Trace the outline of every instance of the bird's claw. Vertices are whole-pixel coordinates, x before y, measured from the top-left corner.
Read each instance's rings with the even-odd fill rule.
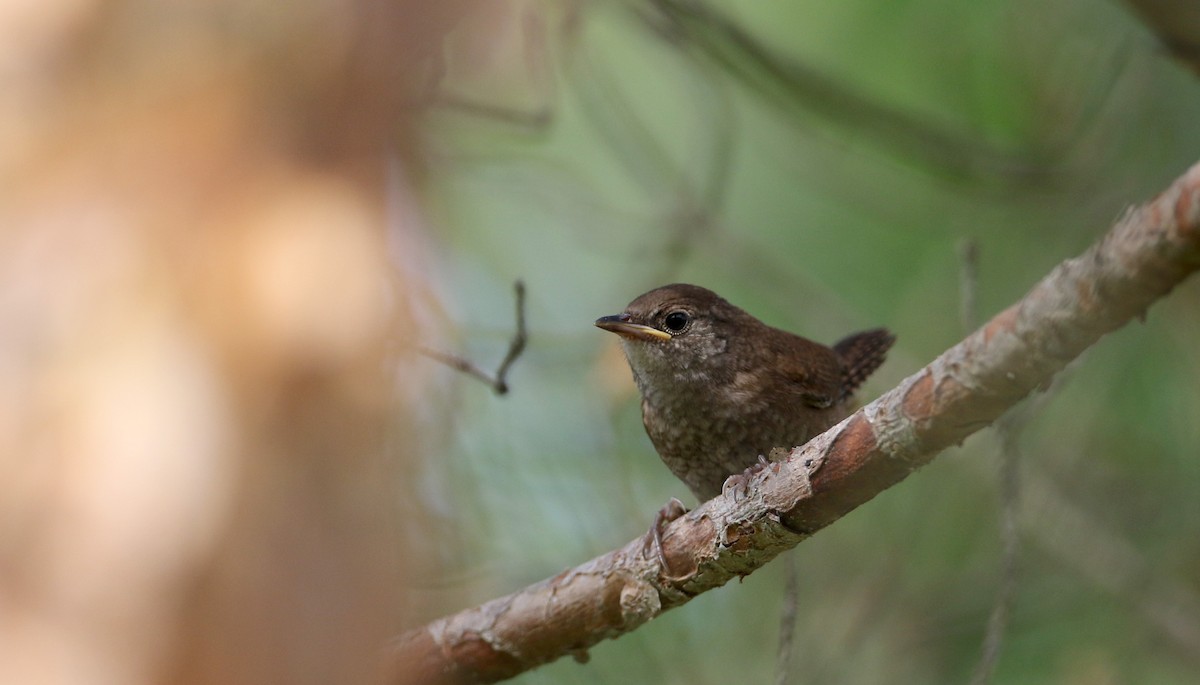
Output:
[[[686,513],[687,509],[679,499],[672,497],[656,514],[653,522],[644,539],[643,546],[643,554],[649,554],[652,550],[657,557],[662,568],[669,574],[670,568],[662,547],[662,532],[666,526]]]
[[[751,479],[765,469],[771,463],[766,456],[759,454],[756,462],[740,473],[729,476],[722,485],[722,495],[728,497],[731,493],[735,502],[739,501],[749,494],[750,483]]]

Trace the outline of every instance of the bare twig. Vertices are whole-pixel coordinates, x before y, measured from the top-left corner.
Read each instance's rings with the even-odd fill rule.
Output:
[[[1015,414],[1009,414],[995,423],[994,430],[1001,446],[999,457],[999,479],[1001,559],[1000,581],[985,631],[980,657],[970,681],[972,685],[987,685],[991,682],[1001,651],[1017,589],[1017,559],[1019,548],[1019,539],[1017,523],[1017,505],[1020,489],[1017,441],[1023,422],[1014,419]],[[961,318],[964,330],[969,332],[978,325],[978,273],[979,249],[976,239],[966,239],[960,245],[961,270],[960,275]]]
[[[783,597],[780,620],[780,629],[776,662],[776,685],[785,685],[789,682],[791,659],[794,649],[794,638],[799,606],[799,570],[796,565],[795,554],[787,554],[784,558],[785,587]]]
[[[471,376],[490,386],[497,395],[505,395],[509,389],[506,378],[509,369],[523,351],[527,343],[527,336],[525,314],[525,287],[523,281],[519,280],[514,283],[516,310],[516,329],[505,356],[494,374],[488,373],[466,358],[418,345],[418,352],[461,372]]]
[[[494,388],[497,394],[505,394],[508,390],[506,379],[507,374],[511,366],[523,351],[527,342],[527,338],[525,314],[525,287],[523,281],[519,280],[514,283],[515,297],[515,304],[516,329],[507,352],[496,372]]]
[[[673,522],[664,531],[662,549],[673,575],[665,576],[656,559],[644,556],[641,536],[622,547],[517,592],[433,622],[400,637],[388,653],[396,682],[451,683],[495,682],[634,629],[654,617],[736,577],[744,576],[896,483],[949,447],[990,424],[1104,335],[1126,324],[1200,267],[1200,163],[1152,201],[1126,214],[1104,238],[1080,257],[1063,262],[1015,304],[890,391],[751,479],[745,498],[716,497]]]
[[[1019,474],[1019,454],[1016,444],[1022,423],[1001,420],[997,425],[997,432],[1001,441],[1000,462],[1000,495],[1001,507],[1000,520],[1001,558],[1000,582],[986,628],[979,660],[970,681],[971,685],[986,685],[991,682],[999,659],[1018,585],[1018,564],[1019,536],[1017,520],[1020,489]]]
[[[978,242],[972,238],[962,240],[959,244],[960,270],[960,319],[965,332],[969,332],[975,329],[979,323],[977,298],[978,286]]]
[[[555,112],[554,107],[549,104],[535,108],[527,109],[506,106],[490,102],[473,100],[467,97],[450,94],[442,94],[435,103],[440,107],[473,116],[514,126],[532,134],[545,134],[553,121]]]

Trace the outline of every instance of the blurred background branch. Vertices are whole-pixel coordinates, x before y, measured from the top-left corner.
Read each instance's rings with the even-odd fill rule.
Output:
[[[630,8],[653,30],[682,51],[694,51],[766,102],[787,112],[793,121],[803,121],[805,116],[815,114],[828,124],[851,130],[900,158],[921,163],[935,173],[957,179],[979,178],[981,182],[1012,184],[1046,183],[1052,170],[1031,156],[1000,150],[968,131],[958,131],[892,106],[824,72],[769,47],[728,14],[704,0],[655,0],[644,2],[633,1]]]
[[[1160,37],[1164,46],[1176,58],[1200,76],[1200,5],[1188,0],[1126,0],[1127,4],[1134,8],[1151,29]]]

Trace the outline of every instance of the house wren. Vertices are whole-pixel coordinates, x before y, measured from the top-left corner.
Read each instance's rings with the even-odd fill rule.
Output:
[[[756,465],[773,448],[799,446],[846,416],[852,408],[852,394],[881,363],[895,338],[887,329],[876,329],[850,335],[831,348],[765,324],[703,287],[676,283],[652,290],[633,300],[621,314],[599,318],[594,325],[619,335],[642,400],[643,424],[663,462],[702,502],[719,494],[726,479]],[[661,555],[657,529],[665,518],[673,518],[667,505],[652,531]],[[683,507],[676,502],[674,517]]]

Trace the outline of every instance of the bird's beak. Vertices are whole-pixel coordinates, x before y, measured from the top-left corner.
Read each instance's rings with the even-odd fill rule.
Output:
[[[652,327],[630,322],[628,313],[601,317],[595,321],[594,325],[604,330],[615,333],[626,339],[646,341],[656,341],[669,340],[673,337],[670,334]]]

